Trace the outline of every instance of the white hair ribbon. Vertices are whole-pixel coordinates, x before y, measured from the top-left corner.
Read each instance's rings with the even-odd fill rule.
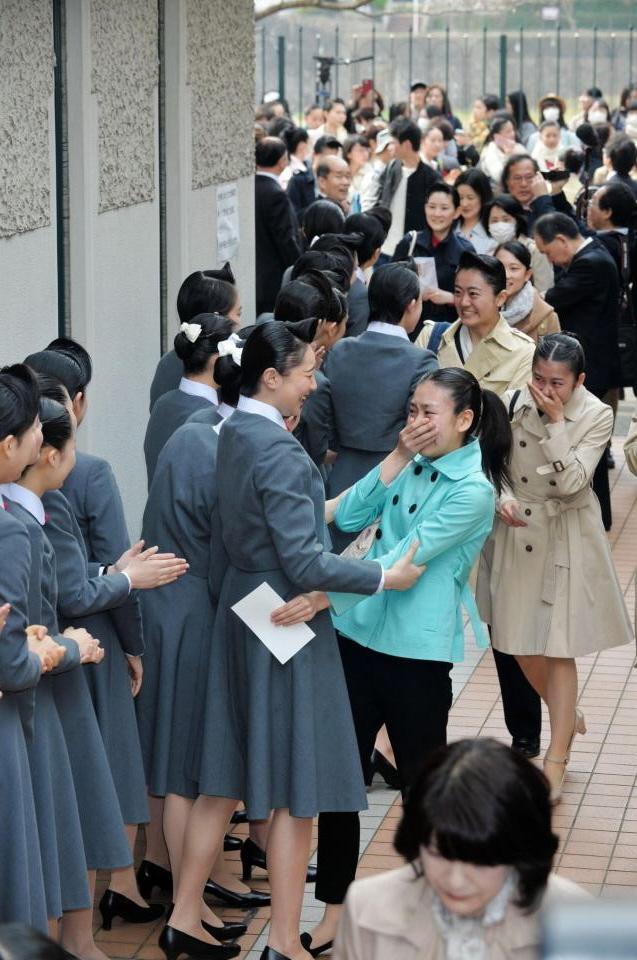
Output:
[[[201,334],[202,330],[202,325],[195,323],[191,323],[183,322],[180,327],[180,332],[184,333],[186,337],[191,343],[195,343]]]
[[[219,342],[218,345],[217,350],[220,357],[231,356],[233,361],[237,366],[241,366],[242,348],[237,344],[241,342],[234,339],[234,335],[232,335],[229,339]]]

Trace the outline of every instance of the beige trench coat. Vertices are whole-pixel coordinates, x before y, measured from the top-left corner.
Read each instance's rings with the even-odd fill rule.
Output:
[[[530,377],[535,344],[530,337],[510,326],[501,315],[499,321],[493,329],[473,350],[466,363],[463,364],[455,344],[454,336],[461,323],[460,319],[453,323],[442,336],[438,352],[438,360],[441,368],[448,367],[463,367],[474,375],[482,387],[501,395],[508,389],[514,389],[526,385]],[[426,322],[421,333],[416,341],[416,345],[425,348],[433,327],[432,322]]]
[[[627,466],[631,473],[637,475],[637,407],[633,412],[629,431],[624,446],[624,452]]]
[[[446,960],[446,949],[434,917],[432,907],[432,891],[423,876],[416,876],[414,866],[410,864],[401,868],[357,881],[350,886],[332,954],[332,960],[438,960]],[[538,955],[540,937],[538,913],[525,914],[513,905],[509,905],[502,922],[488,928],[485,935],[490,960],[534,960]],[[549,879],[542,905],[549,905],[560,899],[587,898],[587,894],[569,880],[552,874]]]
[[[526,528],[512,528],[497,519],[480,559],[476,595],[481,618],[491,625],[493,647],[506,653],[573,658],[632,641],[634,636],[603,526],[598,502],[590,486],[594,470],[612,433],[613,411],[581,386],[576,389],[565,408],[565,421],[552,425],[541,418],[527,388],[523,390],[515,403],[512,422],[514,444],[511,466],[513,488],[502,495],[501,502],[517,499]],[[512,394],[503,397],[506,406],[510,405]]]

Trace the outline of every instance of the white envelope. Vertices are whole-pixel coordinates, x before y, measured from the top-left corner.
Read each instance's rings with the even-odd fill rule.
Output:
[[[316,635],[305,623],[290,626],[275,626],[270,619],[271,613],[286,602],[265,582],[235,604],[231,608],[276,658],[283,665],[290,659]]]

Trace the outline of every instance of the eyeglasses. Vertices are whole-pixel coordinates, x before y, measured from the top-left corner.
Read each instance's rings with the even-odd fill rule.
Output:
[[[513,183],[531,183],[535,178],[536,174],[534,173],[526,175],[515,174],[510,176],[509,181]]]

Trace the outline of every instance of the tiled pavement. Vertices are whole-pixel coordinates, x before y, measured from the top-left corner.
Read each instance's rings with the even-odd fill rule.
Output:
[[[632,669],[636,651],[632,645],[579,659],[581,704],[587,718],[588,734],[575,740],[562,801],[556,809],[554,823],[561,840],[556,865],[558,872],[578,882],[596,895],[637,897],[637,671]],[[454,669],[454,701],[449,726],[450,739],[475,735],[488,735],[507,740],[492,655],[475,649],[469,638],[467,662]],[[637,479],[625,469],[621,448],[629,407],[623,405],[618,422],[614,451],[617,467],[612,474],[614,523],[610,538],[618,574],[631,615],[635,606],[635,567],[637,563]],[[362,816],[360,876],[392,868],[400,863],[391,843],[400,812],[399,796],[375,783],[369,793],[369,809]],[[109,957],[161,960],[163,955],[156,943],[162,924],[137,926],[116,922],[109,933],[99,929],[99,913],[95,913],[96,939]],[[242,940],[242,958],[258,959],[267,934],[268,909],[250,913],[248,933]],[[319,918],[321,910],[309,885],[306,889],[302,928],[310,928]],[[224,919],[246,916],[235,910],[220,910]],[[96,903],[106,883],[100,878],[96,895]],[[545,712],[543,745],[545,749],[548,721]],[[246,828],[237,826],[235,833],[243,835]]]

